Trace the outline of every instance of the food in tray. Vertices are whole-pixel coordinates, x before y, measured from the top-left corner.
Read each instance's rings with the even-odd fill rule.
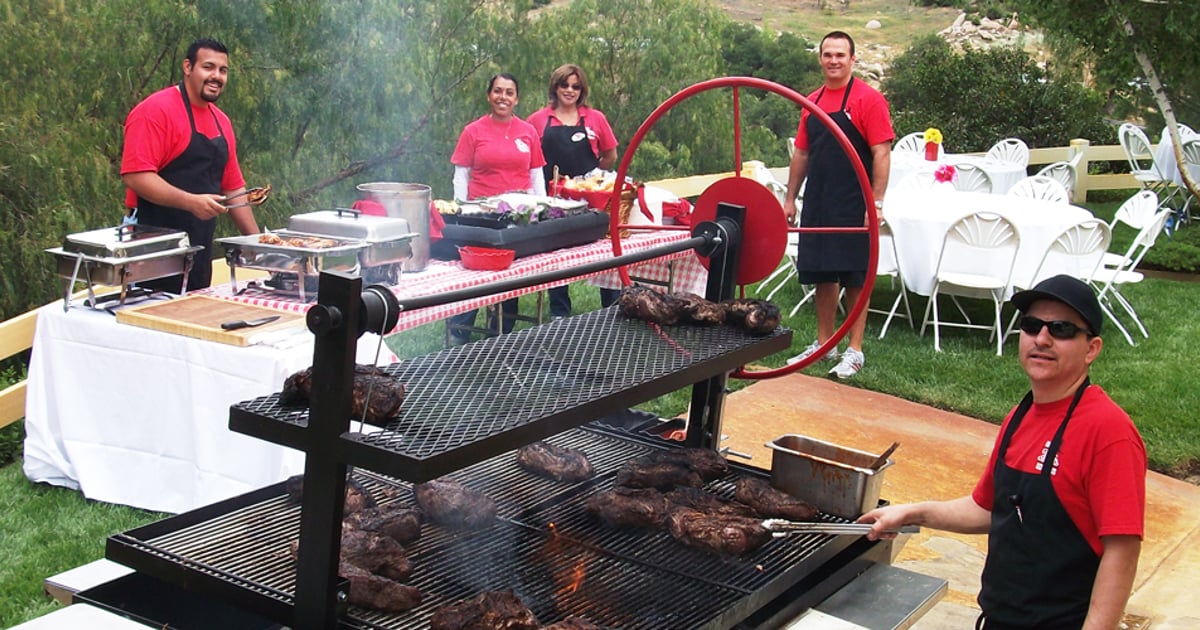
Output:
[[[429,520],[434,523],[450,529],[461,530],[477,530],[489,527],[494,523],[497,512],[496,502],[479,491],[467,488],[455,480],[443,478],[415,485],[413,489],[417,504]]]
[[[593,469],[585,454],[579,450],[558,446],[540,440],[520,448],[517,454],[517,462],[521,467],[534,473],[558,481],[567,481],[574,482],[586,480],[592,476]]]
[[[454,215],[459,213],[462,209],[459,203],[454,200],[446,200],[439,199],[433,200],[433,204],[438,213],[444,215]]]
[[[676,540],[688,546],[723,555],[741,555],[757,549],[773,538],[772,532],[763,527],[762,519],[725,515],[715,515],[688,508],[679,507],[673,510],[666,520],[667,530]]]
[[[324,249],[336,246],[340,243],[337,240],[317,237],[301,237],[295,236],[281,237],[277,234],[269,232],[259,235],[258,242],[264,244],[311,249]]]
[[[811,521],[819,514],[817,508],[800,499],[773,487],[767,479],[744,477],[735,481],[735,499],[750,506],[762,517],[780,518],[796,521]]]
[[[511,589],[504,591],[485,591],[474,597],[445,605],[435,609],[430,619],[430,630],[474,630],[488,628],[511,630],[537,630],[541,627],[535,615],[519,598]]]
[[[405,385],[395,377],[378,367],[366,365],[356,365],[353,382],[352,405],[352,417],[377,426],[385,426],[392,418],[399,416],[405,392]],[[312,384],[312,367],[290,375],[285,381],[279,399],[281,405],[302,405],[308,403]]]
[[[585,192],[611,192],[615,184],[616,172],[595,170],[584,176],[566,179],[561,184],[563,188]]]

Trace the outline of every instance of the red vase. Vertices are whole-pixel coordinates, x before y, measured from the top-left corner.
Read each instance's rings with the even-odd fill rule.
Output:
[[[928,161],[938,161],[939,144],[932,142],[925,142],[925,159]]]

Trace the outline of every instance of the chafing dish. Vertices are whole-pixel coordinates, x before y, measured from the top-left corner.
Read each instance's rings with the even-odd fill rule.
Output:
[[[124,304],[130,284],[169,276],[182,274],[180,293],[184,291],[187,275],[191,270],[195,253],[202,250],[203,246],[192,246],[185,232],[158,227],[138,225],[124,225],[68,235],[61,246],[44,250],[56,258],[56,275],[67,280],[64,295],[64,310],[69,309],[71,296],[76,282],[83,281],[87,284],[89,305],[96,306],[95,285],[107,285],[120,288],[118,303]]]
[[[277,282],[267,284],[288,292],[299,294],[300,300],[307,300],[306,287],[315,287],[317,278],[322,271],[330,271],[357,274],[361,271],[360,253],[370,246],[361,240],[332,238],[328,235],[285,230],[268,232],[282,239],[313,239],[332,240],[334,245],[326,247],[310,247],[262,242],[263,233],[216,239],[222,246],[231,271],[231,282],[236,293],[237,289],[236,269],[241,268],[257,269],[272,272]]]
[[[330,237],[352,239],[369,244],[360,254],[360,261],[363,267],[374,267],[386,264],[400,263],[412,256],[412,240],[419,235],[410,231],[409,224],[405,219],[382,216],[365,215],[355,210],[342,208],[295,215],[289,218],[288,230],[325,235]]]

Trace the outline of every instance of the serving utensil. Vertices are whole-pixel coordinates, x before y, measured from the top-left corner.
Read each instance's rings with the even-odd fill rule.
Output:
[[[866,535],[871,529],[873,525],[864,523],[796,522],[782,519],[767,519],[762,522],[762,526],[773,533],[773,537],[784,537],[792,534],[813,533],[836,535]],[[908,525],[895,529],[883,530],[889,533],[917,533],[921,530],[919,526]]]
[[[278,315],[273,315],[260,318],[248,320],[236,320],[224,322],[219,326],[223,329],[228,331],[251,327],[257,327],[277,320],[282,316]]]
[[[900,444],[897,440],[881,454],[878,457],[871,465],[869,469],[876,470],[886,464],[890,455],[893,454]]]

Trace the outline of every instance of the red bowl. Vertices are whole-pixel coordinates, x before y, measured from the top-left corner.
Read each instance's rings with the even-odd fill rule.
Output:
[[[507,249],[498,249],[470,246],[460,246],[458,249],[463,266],[467,269],[476,270],[502,270],[508,268],[515,258],[515,251]]]

